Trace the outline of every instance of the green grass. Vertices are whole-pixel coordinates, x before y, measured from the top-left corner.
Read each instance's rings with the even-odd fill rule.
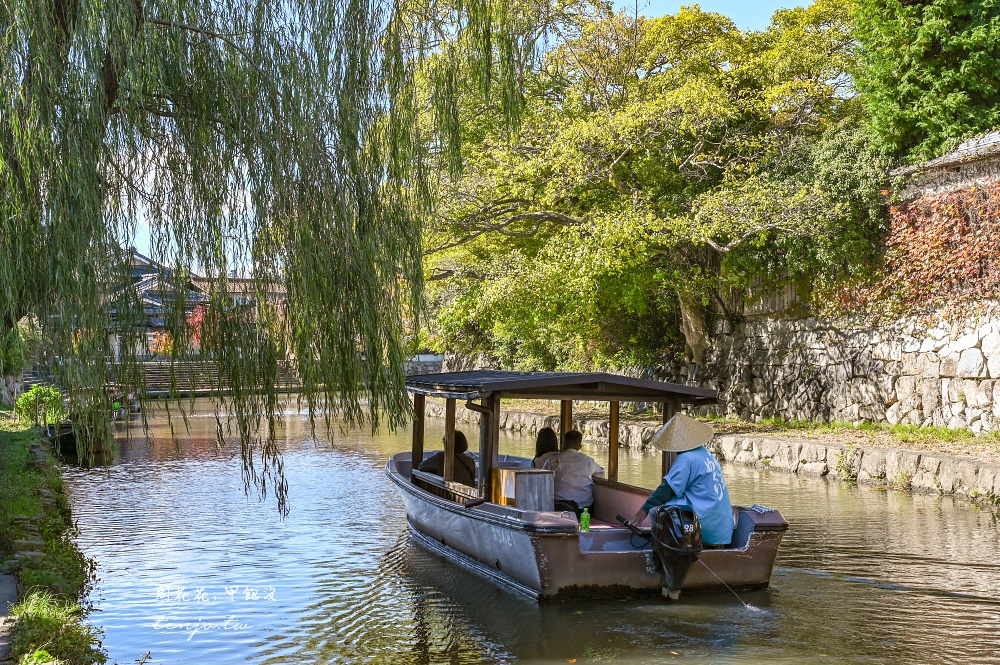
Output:
[[[16,617],[17,622],[11,636],[11,652],[19,665],[56,661],[70,665],[92,665],[106,662],[106,657],[100,648],[101,633],[85,622],[85,613],[78,604],[66,602],[50,592],[43,590],[34,590],[12,607],[12,615]]]
[[[83,555],[73,540],[76,534],[58,467],[50,461],[42,469],[29,469],[30,445],[41,437],[41,430],[16,423],[0,412],[0,557],[5,567],[17,576],[21,600],[12,612],[18,619],[11,632],[11,656],[20,665],[48,662],[88,665],[105,662],[106,658],[101,648],[99,633],[85,621],[86,611],[80,603],[89,591],[94,572],[94,563]],[[32,537],[24,526],[14,521],[17,516],[35,517],[39,536],[43,543],[43,556],[20,561],[10,556],[14,540]],[[54,496],[54,504],[46,510],[39,493],[40,489],[48,489]]]
[[[29,516],[40,511],[40,500],[37,494],[38,488],[48,485],[46,481],[58,485],[58,474],[53,478],[43,478],[44,472],[28,470],[26,466],[29,456],[30,443],[39,436],[33,429],[14,424],[0,415],[0,552],[11,552],[14,540],[22,538],[26,535],[22,528],[13,523],[13,517],[20,515]]]
[[[922,426],[903,424],[894,425],[865,422],[857,425],[844,421],[835,421],[827,423],[820,423],[779,418],[766,418],[756,422],[752,422],[712,416],[703,419],[732,429],[779,435],[784,434],[803,433],[817,435],[829,434],[833,435],[858,432],[888,435],[902,443],[931,443],[935,442],[956,443],[974,443],[992,444],[1000,442],[1000,432],[987,432],[978,435],[967,429],[953,429],[941,426]]]

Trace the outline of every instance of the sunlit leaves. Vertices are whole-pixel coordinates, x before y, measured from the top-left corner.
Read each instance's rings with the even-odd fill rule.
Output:
[[[995,65],[1000,56],[1000,5],[994,0],[933,0],[925,2],[908,2],[900,0],[857,0],[855,14],[861,58],[855,73],[859,88],[863,93],[873,132],[884,148],[913,162],[922,161],[939,154],[959,139],[995,128],[1000,122],[1000,73]]]
[[[676,339],[674,316],[680,296],[704,304],[731,288],[755,282],[821,275],[826,278],[846,268],[878,229],[871,192],[885,163],[856,145],[858,108],[846,71],[855,57],[845,1],[821,0],[808,7],[779,11],[766,31],[740,31],[728,18],[693,7],[654,20],[597,8],[556,24],[561,39],[527,77],[523,125],[512,135],[490,129],[488,119],[464,143],[465,172],[436,189],[442,214],[424,226],[429,272],[442,278],[431,286],[432,310],[445,312],[437,327],[442,339],[467,350],[495,351],[505,363],[585,366],[587,362],[644,362]],[[523,221],[529,211],[555,211],[566,216],[535,226]],[[608,325],[609,320],[636,322],[633,327]],[[662,328],[645,327],[644,337],[635,330],[655,320]]]

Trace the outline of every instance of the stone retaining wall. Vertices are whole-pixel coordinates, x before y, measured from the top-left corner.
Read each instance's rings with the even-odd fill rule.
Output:
[[[708,447],[718,459],[738,465],[771,469],[798,474],[854,480],[862,484],[887,487],[923,493],[955,495],[994,506],[1000,506],[1000,465],[969,457],[890,448],[850,446],[835,443],[738,434],[716,436]],[[502,430],[532,435],[545,425],[558,430],[560,417],[526,412],[502,411],[500,424]],[[622,423],[620,427],[620,442],[623,447],[644,451],[656,428],[652,425]],[[606,445],[609,426],[607,419],[575,417],[573,426],[584,434],[588,444]],[[458,407],[455,420],[478,427],[478,414]],[[427,417],[444,418],[444,404],[428,402]]]
[[[769,417],[814,421],[864,421],[971,429],[975,433],[1000,429],[1000,317],[958,322],[905,320],[891,326],[867,327],[851,322],[809,318],[750,320],[732,329],[724,321],[717,326],[702,368],[678,363],[657,369],[654,378],[716,389],[727,403],[716,412],[748,420]]]

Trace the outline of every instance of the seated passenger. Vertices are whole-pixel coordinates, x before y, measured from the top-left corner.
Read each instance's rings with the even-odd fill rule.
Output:
[[[532,467],[542,469],[545,462],[552,457],[558,454],[559,450],[559,445],[558,438],[555,431],[549,427],[543,427],[537,432],[535,457],[532,462]]]
[[[638,525],[644,520],[653,507],[667,504],[690,506],[698,517],[701,526],[703,543],[710,545],[728,545],[731,541],[734,529],[734,520],[729,494],[718,462],[705,446],[712,439],[714,432],[711,426],[682,414],[676,414],[655,433],[650,443],[660,450],[678,453],[664,480],[643,505],[633,518],[632,523]]]
[[[475,460],[465,452],[468,450],[468,442],[463,432],[455,431],[455,448],[454,481],[470,486],[475,486]],[[445,451],[440,451],[427,458],[418,466],[418,470],[443,477],[444,471]]]
[[[564,450],[546,461],[542,468],[553,471],[555,488],[555,510],[573,510],[579,517],[583,510],[593,505],[593,477],[604,477],[605,471],[595,460],[581,452],[583,435],[580,431],[572,430],[565,434]]]

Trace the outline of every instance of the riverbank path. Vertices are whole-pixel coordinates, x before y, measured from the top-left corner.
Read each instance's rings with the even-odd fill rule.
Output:
[[[17,590],[16,581],[14,577],[10,575],[0,574],[0,663],[6,659],[9,652],[9,634],[14,621],[13,617],[10,614],[10,608],[17,600]]]

